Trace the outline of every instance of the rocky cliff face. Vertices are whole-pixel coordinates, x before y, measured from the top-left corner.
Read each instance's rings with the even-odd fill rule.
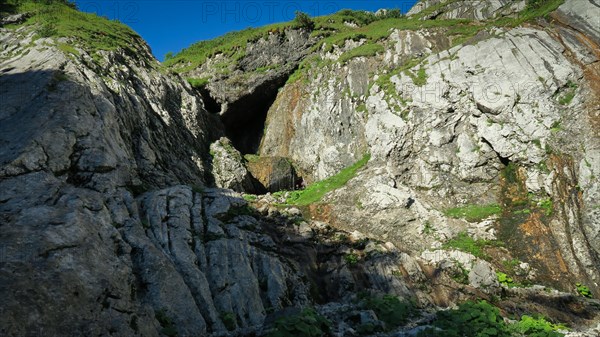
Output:
[[[523,27],[482,29],[464,43],[453,46],[446,28],[412,31],[393,31],[383,43],[386,52],[373,57],[336,61],[343,53],[369,41],[348,44],[333,52],[320,52],[319,59],[335,61],[322,67],[313,67],[304,74],[309,79],[286,86],[268,113],[266,134],[261,144],[261,154],[289,156],[311,179],[322,179],[357,160],[366,151],[374,156],[368,168],[354,182],[332,194],[327,200],[332,209],[326,217],[346,228],[359,228],[376,237],[383,237],[411,250],[436,243],[437,239],[423,239],[422,230],[427,222],[440,230],[442,240],[465,230],[478,234],[473,224],[458,222],[442,214],[445,209],[459,205],[500,203],[504,209],[498,221],[477,224],[506,242],[513,257],[532,263],[539,269],[537,276],[565,290],[572,286],[573,279],[583,279],[594,285],[599,278],[596,239],[598,225],[596,219],[598,180],[598,139],[593,127],[598,113],[596,80],[598,55],[594,19],[584,13],[598,13],[598,7],[588,1],[571,1],[564,4],[552,15],[553,21]],[[534,209],[543,202],[551,202],[553,211],[545,215]],[[514,212],[522,212],[519,202],[527,204],[527,216],[516,216]]]
[[[411,10],[414,19],[399,19],[375,40],[357,23],[345,17],[338,29],[358,29],[339,39],[318,25],[315,32],[289,28],[273,29],[243,43],[243,48],[212,53],[200,64],[177,62],[166,71],[150,54],[147,46],[133,32],[125,33],[125,44],[96,48],[80,38],[49,34],[40,23],[23,17],[0,29],[0,192],[0,333],[9,336],[133,336],[262,336],[272,330],[277,318],[297,314],[300,307],[313,306],[332,322],[331,334],[342,336],[375,333],[392,336],[413,335],[432,319],[429,313],[405,326],[392,324],[357,293],[391,294],[414,302],[423,313],[478,297],[493,301],[507,314],[539,313],[582,330],[598,322],[597,302],[577,296],[575,283],[585,283],[594,295],[599,293],[600,110],[599,7],[587,0],[568,0],[544,18],[523,2],[423,1]],[[294,188],[298,174],[308,183],[333,178],[308,192],[326,194],[315,202],[293,205],[298,195],[288,192],[255,196],[236,193]],[[340,187],[338,172],[368,154],[371,161]],[[497,271],[509,274],[522,288],[499,282]],[[103,31],[93,31],[91,37],[103,42]],[[189,85],[181,76],[195,79]]]

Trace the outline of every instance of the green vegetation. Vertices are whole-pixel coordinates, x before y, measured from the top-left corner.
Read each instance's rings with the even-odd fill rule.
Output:
[[[293,21],[293,25],[292,27],[296,29],[304,29],[310,31],[312,31],[315,27],[315,22],[305,13],[300,11],[296,11],[295,13],[295,17]]]
[[[552,199],[550,198],[545,198],[537,202],[538,207],[542,209],[547,217],[551,216],[553,213],[554,208]]]
[[[588,298],[592,298],[592,294],[589,288],[581,283],[576,283],[576,289],[578,294],[584,297]]]
[[[233,219],[238,216],[246,215],[250,215],[250,216],[255,214],[255,210],[248,206],[249,205],[243,205],[245,206],[234,207],[230,207],[230,209],[225,213],[220,215],[219,218],[221,221],[226,222]]]
[[[155,312],[155,317],[157,321],[158,321],[162,328],[161,333],[169,337],[173,337],[177,336],[177,329],[175,328],[173,320],[166,314],[166,309],[162,309]]]
[[[351,166],[344,169],[337,174],[324,180],[309,185],[306,189],[290,192],[290,195],[286,201],[289,204],[303,206],[320,201],[324,195],[345,185],[348,181],[354,177],[359,169],[366,165],[370,158],[369,153],[360,160]]]
[[[224,312],[220,314],[220,318],[227,330],[231,331],[235,330],[237,326],[237,322],[235,314],[231,312]]]
[[[428,221],[426,221],[424,225],[424,227],[421,233],[427,235],[432,234],[437,231],[436,230],[434,226]]]
[[[344,260],[350,265],[352,266],[357,264],[359,260],[358,254],[350,253],[344,256]]]
[[[22,0],[24,1],[7,0],[3,6],[11,6],[13,12],[26,12],[32,14],[24,25],[35,25],[38,36],[46,38],[51,37],[65,37],[73,39],[77,45],[81,46],[89,52],[93,52],[101,50],[114,50],[121,48],[130,50],[133,43],[142,40],[139,36],[127,26],[119,22],[106,19],[94,14],[79,12],[71,2],[64,0],[44,1]],[[77,54],[74,49],[63,46],[58,46],[62,50],[73,54]]]
[[[497,276],[498,282],[502,285],[509,287],[511,287],[515,286],[513,279],[506,274],[501,272],[497,272],[496,274]]]
[[[563,330],[567,328],[563,325],[557,324],[553,324],[549,322],[542,317],[536,318],[526,315],[521,316],[521,320],[516,323],[509,326],[509,330],[516,336],[545,337],[561,337],[565,335],[556,330]]]
[[[427,82],[427,77],[425,68],[421,65],[419,69],[418,69],[416,74],[409,70],[405,70],[405,72],[404,73],[410,77],[415,85],[420,86],[424,86]]]
[[[436,318],[433,323],[434,328],[429,328],[424,330],[417,335],[419,337],[501,337],[510,337],[510,333],[500,314],[499,309],[484,301],[476,302],[468,301],[460,305],[457,309],[438,312]]]
[[[339,57],[338,61],[342,63],[346,63],[350,59],[358,57],[368,57],[373,56],[379,53],[381,53],[385,50],[383,46],[379,44],[375,43],[368,43],[355,48],[350,50],[344,53]]]
[[[268,36],[268,34],[280,32],[291,26],[288,22],[283,24],[275,24],[266,26],[259,28],[248,28],[244,30],[231,32],[212,40],[200,41],[183,50],[162,64],[168,67],[180,66],[173,69],[177,72],[185,72],[197,68],[209,58],[218,54],[222,54],[236,61],[241,59],[245,56],[247,43],[256,41],[263,37]]]
[[[454,269],[450,271],[450,277],[456,282],[462,284],[469,284],[469,271],[465,268],[463,264],[457,261],[455,261],[455,265]]]
[[[253,202],[257,200],[257,196],[256,195],[248,194],[244,194],[243,197],[246,201],[251,202]]]
[[[550,323],[542,317],[536,318],[524,314],[519,321],[513,324],[507,324],[501,315],[499,309],[485,301],[474,302],[469,301],[459,305],[457,309],[438,312],[433,324],[433,328],[428,328],[419,333],[417,337],[529,337],[560,337],[565,336],[557,330],[566,329],[563,325]]]
[[[491,204],[487,205],[468,205],[460,207],[448,209],[443,212],[447,216],[455,218],[463,218],[470,222],[477,222],[487,218],[493,215],[501,214],[502,209],[499,205],[495,204]]]
[[[324,317],[320,315],[313,309],[308,308],[296,315],[289,316],[278,319],[275,323],[275,329],[268,334],[267,337],[294,337],[298,336],[309,337],[318,337],[325,336],[330,330],[331,323]]]
[[[366,297],[364,300],[364,307],[374,311],[378,318],[380,320],[386,323],[386,329],[391,330],[406,323],[413,314],[415,309],[413,303],[406,301],[401,301],[397,296],[385,295],[381,297]]]
[[[191,86],[197,89],[200,89],[205,87],[208,83],[210,79],[210,77],[205,77],[203,78],[197,78],[199,79],[192,78],[188,78],[186,79]]]
[[[564,0],[540,0],[532,2],[517,18],[502,17],[484,22],[476,22],[465,19],[449,19],[421,20],[420,17],[436,10],[436,6],[445,6],[452,1],[432,6],[414,17],[404,17],[399,10],[388,10],[383,16],[363,11],[342,10],[334,14],[312,18],[304,13],[297,12],[294,21],[275,24],[257,28],[250,28],[240,31],[232,32],[212,40],[202,41],[192,45],[175,55],[170,55],[163,64],[177,72],[184,73],[198,67],[209,58],[219,54],[225,57],[220,69],[226,74],[246,55],[247,44],[268,36],[270,34],[282,34],[288,29],[304,29],[312,31],[311,35],[319,39],[309,51],[316,52],[321,50],[330,51],[336,46],[342,46],[348,40],[365,40],[364,44],[352,50],[346,51],[338,61],[343,63],[360,56],[370,57],[379,54],[384,48],[379,42],[388,37],[393,29],[404,30],[415,30],[431,28],[445,29],[448,36],[452,38],[453,46],[464,42],[483,30],[494,27],[514,27],[526,22],[546,15],[557,8]],[[302,60],[298,68],[289,78],[287,83],[291,84],[300,79],[309,80],[307,73],[314,66],[323,67],[330,61],[318,60],[310,56]],[[427,83],[425,67],[421,67],[414,72],[406,70],[406,74],[411,77],[416,86],[421,86]],[[263,71],[269,69],[256,69],[253,71]],[[399,107],[395,106],[394,109],[401,112]]]
[[[568,81],[566,85],[566,89],[563,93],[558,99],[558,103],[562,105],[569,105],[573,99],[578,85],[570,81]]]
[[[452,239],[441,246],[445,249],[456,249],[465,252],[469,253],[476,257],[486,259],[490,257],[484,252],[484,247],[496,247],[503,246],[503,243],[501,241],[493,240],[486,240],[480,239],[476,240],[469,236],[466,232],[462,232]]]

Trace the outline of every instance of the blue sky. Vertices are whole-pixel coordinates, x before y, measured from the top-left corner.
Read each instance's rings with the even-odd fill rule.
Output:
[[[292,1],[270,0],[167,0],[75,0],[80,10],[94,13],[114,19],[118,19],[131,27],[149,43],[154,54],[160,61],[168,51],[177,52],[195,42],[214,38],[230,31],[243,29],[249,27],[256,27],[271,23],[293,20],[295,10],[300,10],[314,16],[329,14],[345,8],[375,11],[380,8],[399,8],[405,13],[417,0],[408,0],[392,1],[382,0],[360,1],[356,0],[346,1],[308,0]]]

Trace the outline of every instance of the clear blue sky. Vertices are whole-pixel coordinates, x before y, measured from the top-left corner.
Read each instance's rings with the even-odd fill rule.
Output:
[[[330,14],[346,8],[375,11],[380,8],[399,8],[405,13],[417,0],[388,1],[384,0],[358,1],[359,0],[343,1],[313,0],[287,1],[275,0],[163,0],[75,0],[80,10],[94,13],[114,19],[118,19],[131,27],[149,43],[154,54],[159,60],[163,60],[166,53],[170,51],[175,53],[197,41],[211,39],[233,30],[239,30],[249,27],[258,27],[266,24],[293,20],[295,10],[299,10],[314,16]]]

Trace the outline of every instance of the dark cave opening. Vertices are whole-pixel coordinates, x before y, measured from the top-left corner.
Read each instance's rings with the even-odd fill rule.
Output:
[[[483,137],[481,137],[481,141],[487,145],[494,151],[502,165],[505,167],[509,166],[511,162],[511,161],[508,157],[504,157],[494,149],[492,145],[488,140]]]
[[[201,96],[204,103],[205,108],[209,113],[216,114],[220,113],[221,109],[221,104],[218,103],[213,97],[208,89],[204,86],[201,87],[197,89]]]
[[[268,111],[276,99],[279,89],[284,86],[288,78],[288,74],[282,74],[282,75],[272,79],[267,80],[257,85],[255,89],[235,101],[228,104],[225,111],[222,112],[221,119],[225,129],[225,136],[230,139],[236,149],[243,155],[257,153],[263,136]]]

